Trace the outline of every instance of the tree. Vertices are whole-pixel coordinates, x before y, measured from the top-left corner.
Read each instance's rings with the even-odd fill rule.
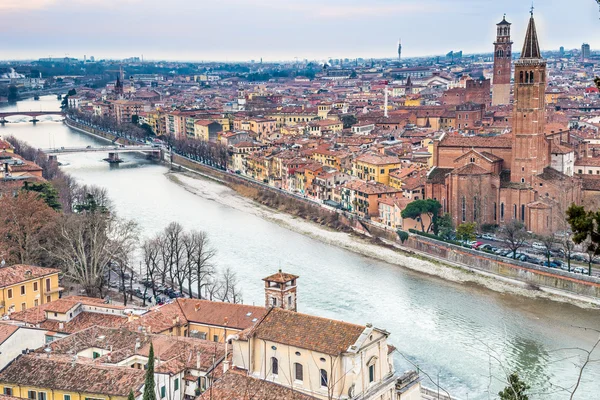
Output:
[[[0,197],[0,259],[4,258],[7,263],[14,263],[40,265],[46,265],[50,263],[44,250],[55,228],[59,215],[53,210],[34,192],[22,191],[16,196],[7,195]]]
[[[198,298],[201,298],[202,289],[208,284],[215,272],[212,260],[216,256],[217,252],[210,244],[208,236],[205,232],[199,231],[192,231],[191,235],[192,239],[195,243],[195,251],[192,255],[192,264],[194,279],[197,286],[197,292]],[[190,289],[190,297],[192,297],[192,292]]]
[[[544,247],[544,254],[546,257],[548,264],[550,264],[550,257],[551,257],[554,246],[557,242],[557,241],[553,234],[550,234],[546,235],[537,235],[536,238]]]
[[[466,241],[470,241],[474,240],[476,236],[475,231],[476,233],[476,225],[475,221],[470,223],[463,223],[458,226],[456,231],[456,235],[458,240]]]
[[[135,396],[132,389],[131,391],[130,389],[130,392],[128,396],[128,400],[135,400]]]
[[[58,192],[50,182],[33,183],[25,181],[22,190],[37,193],[39,198],[43,200],[49,207],[57,211],[61,210],[61,204],[58,196]]]
[[[77,214],[64,215],[60,222],[55,244],[49,251],[61,264],[65,276],[82,286],[88,296],[97,296],[102,289],[104,276],[111,262],[125,263],[127,257],[132,251],[137,241],[138,231],[136,224],[132,221],[122,220],[113,213],[93,211],[84,211]]]
[[[516,259],[516,255],[518,250],[524,246],[528,237],[528,233],[526,232],[525,227],[523,223],[517,220],[513,219],[500,228],[498,232],[498,238],[506,243],[508,247],[512,252],[513,258]]]
[[[8,89],[8,101],[11,102],[18,100],[18,88],[14,85],[10,85]]]
[[[600,211],[586,211],[584,207],[573,204],[567,209],[567,219],[573,233],[573,242],[577,244],[582,244],[588,257],[588,274],[591,275],[592,269],[592,263],[595,257],[600,254]]]
[[[143,396],[143,400],[156,400],[155,382],[154,375],[154,353],[153,344],[151,341],[149,351],[148,362],[146,371],[144,389]]]
[[[407,232],[400,230],[398,230],[397,233],[401,242],[402,243],[403,243],[409,238],[409,234]]]
[[[452,239],[454,230],[454,224],[451,216],[449,213],[445,213],[443,216],[438,219],[439,232],[439,236],[446,240]]]
[[[139,124],[139,116],[135,114],[131,116],[131,123],[135,125]]]
[[[424,200],[416,200],[408,204],[401,214],[402,218],[408,218],[416,220],[420,222],[422,232],[431,232],[432,226],[435,233],[438,229],[438,216],[441,209],[441,205],[437,200],[429,199]],[[429,224],[426,230],[423,215],[429,216]]]
[[[343,123],[343,127],[344,129],[348,129],[350,128],[358,122],[357,118],[353,115],[349,114],[351,115],[346,115],[341,118],[341,120]]]
[[[512,373],[508,378],[508,384],[503,391],[498,393],[500,400],[527,400],[530,398],[526,393],[531,387],[520,379],[517,373]]]
[[[145,240],[142,246],[142,250],[144,262],[146,276],[151,285],[154,299],[156,297],[156,285],[157,279],[160,269],[160,252],[161,246],[159,237],[154,237],[154,238]]]

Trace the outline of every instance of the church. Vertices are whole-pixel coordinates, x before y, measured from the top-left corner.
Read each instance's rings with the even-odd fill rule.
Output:
[[[562,156],[572,151],[568,145],[568,137],[546,134],[546,61],[542,58],[532,11],[520,59],[515,61],[512,133],[496,136],[486,137],[480,136],[472,137],[444,134],[434,143],[433,156],[433,167],[428,173],[426,185],[426,197],[438,200],[442,205],[443,210],[452,216],[455,226],[465,222],[476,222],[480,228],[484,224],[500,225],[512,220],[523,221],[527,230],[539,234],[547,234],[565,229],[565,210],[573,203],[582,204],[582,179],[573,176],[573,165],[566,165],[571,158]],[[511,53],[510,24],[504,19],[498,25],[498,35],[495,45],[493,103],[498,104],[508,104],[510,95]]]

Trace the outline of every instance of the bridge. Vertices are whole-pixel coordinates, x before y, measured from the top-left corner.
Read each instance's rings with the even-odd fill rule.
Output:
[[[67,147],[44,149],[39,149],[52,159],[56,159],[57,156],[70,154],[91,153],[101,152],[108,153],[108,158],[104,159],[110,163],[118,163],[122,161],[117,154],[129,152],[138,152],[151,153],[151,155],[157,158],[161,158],[161,148],[150,145],[121,145],[117,146],[99,146],[91,147],[93,146],[81,147]]]
[[[60,111],[14,111],[12,112],[0,112],[0,124],[4,124],[7,122],[6,119],[7,117],[18,116],[25,116],[32,117],[31,122],[35,122],[39,121],[37,117],[49,115],[56,116],[64,116],[64,113]]]

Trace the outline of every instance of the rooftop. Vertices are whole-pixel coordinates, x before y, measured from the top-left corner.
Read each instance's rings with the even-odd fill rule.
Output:
[[[59,270],[50,268],[46,268],[20,264],[8,266],[0,268],[0,288],[14,285],[19,283],[28,281],[32,279],[39,278],[50,275],[57,274]]]

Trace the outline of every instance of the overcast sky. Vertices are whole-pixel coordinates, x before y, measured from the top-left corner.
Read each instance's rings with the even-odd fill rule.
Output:
[[[451,50],[468,52],[492,52],[496,24],[505,12],[513,27],[513,39],[517,50],[521,49],[531,4],[526,0],[0,0],[0,59],[17,59],[47,57],[74,57],[119,58],[144,55],[144,59],[205,60],[260,60],[302,59],[395,57],[398,38],[402,38],[404,57],[444,54]],[[583,42],[589,42],[593,49],[600,49],[600,12],[595,0],[536,0],[535,13],[541,49],[579,48]]]

